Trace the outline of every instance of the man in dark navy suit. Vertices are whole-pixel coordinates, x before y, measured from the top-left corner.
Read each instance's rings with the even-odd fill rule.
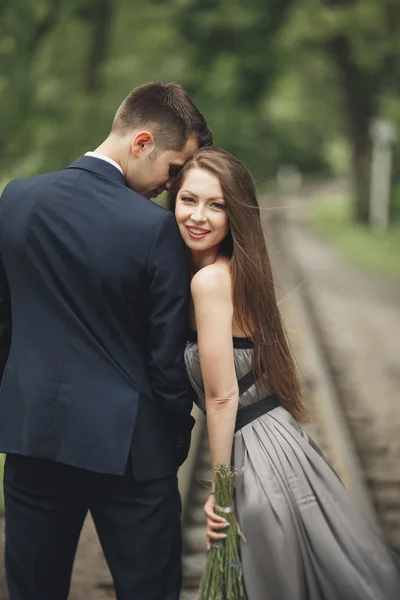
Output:
[[[4,191],[0,203],[0,452],[6,453],[4,487],[6,514],[6,571],[11,600],[65,600],[68,596],[73,561],[83,521],[90,510],[114,581],[118,600],[178,600],[180,587],[180,501],[177,483],[177,467],[185,460],[190,442],[192,400],[182,358],[188,325],[189,281],[185,252],[173,215],[149,200],[168,188],[176,173],[200,146],[212,144],[212,135],[203,117],[179,85],[148,83],[133,90],[118,109],[108,138],[93,152],[87,153],[63,171],[12,181]]]

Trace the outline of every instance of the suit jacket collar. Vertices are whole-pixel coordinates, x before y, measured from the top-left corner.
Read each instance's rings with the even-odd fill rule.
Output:
[[[108,162],[96,157],[88,156],[81,156],[66,168],[81,169],[94,173],[105,178],[127,186],[126,180],[123,174],[118,169]]]

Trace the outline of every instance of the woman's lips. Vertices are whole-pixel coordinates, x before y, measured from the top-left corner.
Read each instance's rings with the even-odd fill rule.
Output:
[[[190,237],[197,240],[202,239],[207,236],[210,232],[209,230],[206,230],[202,228],[188,227],[186,227]]]

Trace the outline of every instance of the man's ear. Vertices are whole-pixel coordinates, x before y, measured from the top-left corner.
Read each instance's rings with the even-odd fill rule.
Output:
[[[132,140],[131,145],[131,152],[133,156],[139,157],[140,154],[144,152],[151,152],[154,148],[154,139],[152,134],[148,131],[141,131],[136,134]]]

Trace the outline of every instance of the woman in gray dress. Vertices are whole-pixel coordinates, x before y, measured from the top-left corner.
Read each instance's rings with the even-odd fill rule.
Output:
[[[250,173],[238,159],[218,148],[203,148],[186,164],[169,193],[169,207],[173,210],[183,239],[187,247],[192,277],[192,333],[186,349],[186,366],[201,408],[206,411],[214,486],[214,466],[219,463],[232,464],[240,471],[235,502],[238,518],[246,539],[241,548],[245,588],[248,600],[400,600],[400,576],[388,550],[373,530],[358,512],[344,487],[319,450],[300,426],[307,416],[295,365],[284,331],[276,300],[271,269],[263,234],[254,186]],[[215,499],[212,489],[205,507],[207,545],[223,537],[224,519],[215,513]]]

